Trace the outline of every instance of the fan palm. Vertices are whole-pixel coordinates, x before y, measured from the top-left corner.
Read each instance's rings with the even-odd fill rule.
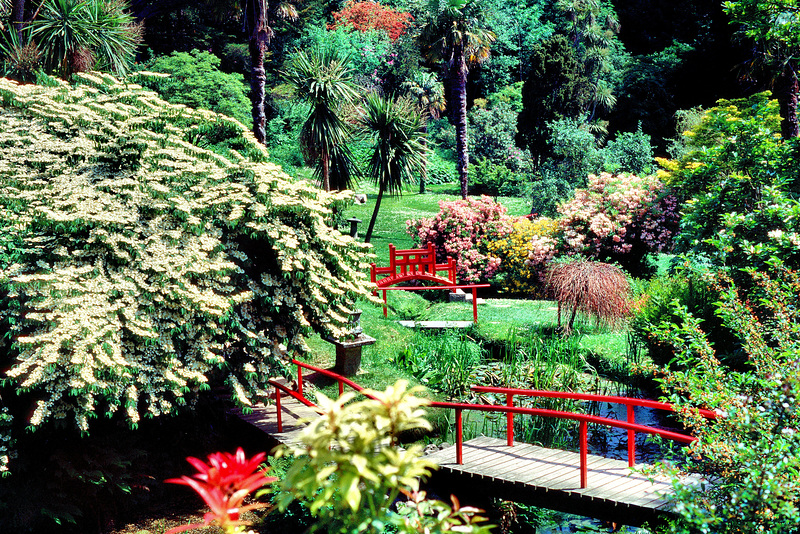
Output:
[[[483,26],[481,10],[468,0],[431,0],[429,12],[430,21],[423,26],[420,36],[423,51],[430,60],[437,61],[444,61],[448,68],[451,94],[455,100],[452,110],[455,121],[457,158],[462,198],[466,198],[468,190],[468,177],[467,112],[466,83],[470,66],[483,62],[489,57],[490,47],[495,40],[495,34]]]
[[[375,144],[369,163],[368,174],[378,186],[378,195],[371,219],[365,237],[365,242],[369,242],[371,238],[384,193],[400,194],[404,183],[413,181],[416,174],[423,174],[425,158],[427,150],[423,142],[424,135],[421,129],[421,118],[409,99],[403,98],[390,99],[373,93],[367,96],[361,121],[363,131],[374,140]]]
[[[44,64],[47,70],[64,77],[74,72],[91,68],[98,62],[101,68],[107,68],[119,75],[127,74],[135,59],[135,51],[141,40],[141,28],[127,11],[124,0],[44,0],[39,16],[31,22],[31,36],[38,44],[43,53]]]
[[[299,51],[292,56],[283,75],[288,84],[294,87],[298,98],[310,104],[310,112],[301,129],[300,141],[306,162],[317,162],[317,174],[325,191],[345,189],[349,188],[356,170],[346,143],[350,136],[350,130],[339,114],[342,106],[353,102],[357,96],[356,88],[351,77],[347,59],[331,49],[316,49],[309,52]]]

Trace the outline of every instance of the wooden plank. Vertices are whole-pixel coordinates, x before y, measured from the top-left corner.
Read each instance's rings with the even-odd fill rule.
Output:
[[[530,454],[533,446],[521,444],[514,447],[509,447],[503,443],[502,447],[496,447],[493,458],[486,460],[475,467],[476,470],[484,476],[495,479],[508,480],[510,474],[521,467],[530,463]]]
[[[579,475],[579,470],[577,470],[573,464],[574,459],[568,451],[557,451],[553,454],[544,454],[540,451],[536,451],[536,456],[532,457],[527,464],[518,466],[516,470],[508,475],[511,481],[539,487],[546,487],[542,481],[554,476],[558,476],[567,468],[570,472]]]
[[[508,447],[503,440],[482,437],[465,443],[463,451],[464,465],[458,466],[452,461],[439,463],[456,471],[467,472],[474,476],[497,481],[514,482],[549,491],[557,491],[586,498],[623,504],[657,507],[664,504],[663,498],[657,492],[668,487],[660,483],[653,484],[644,477],[631,473],[625,461],[590,455],[588,459],[589,477],[589,488],[583,489],[579,488],[580,474],[578,453],[543,448],[525,444],[517,444],[513,447]],[[455,450],[446,450],[438,452],[453,455]]]

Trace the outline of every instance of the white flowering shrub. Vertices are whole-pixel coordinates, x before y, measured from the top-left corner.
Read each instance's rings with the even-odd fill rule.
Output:
[[[86,432],[91,418],[118,414],[134,426],[143,417],[170,413],[209,385],[225,383],[239,403],[249,404],[288,356],[304,351],[304,336],[314,330],[336,337],[342,336],[355,299],[368,294],[367,253],[363,246],[325,225],[333,203],[343,201],[347,193],[327,194],[304,182],[295,183],[276,166],[266,162],[267,155],[240,123],[224,116],[165,103],[156,94],[105,76],[83,74],[76,86],[54,82],[55,87],[27,86],[0,78],[0,223],[4,224],[0,255],[0,318],[4,344],[0,353],[0,403],[18,393],[22,416],[32,428],[62,418]]]

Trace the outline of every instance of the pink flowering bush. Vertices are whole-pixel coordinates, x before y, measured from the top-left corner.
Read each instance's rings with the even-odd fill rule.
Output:
[[[433,242],[437,253],[437,261],[445,262],[447,257],[456,258],[459,282],[474,283],[488,281],[498,270],[502,259],[489,255],[488,242],[505,237],[511,233],[514,218],[507,215],[507,209],[487,196],[482,196],[478,198],[472,197],[465,200],[439,202],[440,212],[434,217],[407,221],[407,231],[422,248]]]
[[[603,261],[617,262],[634,274],[642,269],[644,257],[647,253],[664,251],[670,249],[677,227],[678,218],[677,201],[672,195],[663,195],[664,185],[655,177],[641,177],[634,175],[616,175],[603,173],[589,176],[587,189],[577,189],[573,199],[559,206],[562,240],[560,249],[567,254],[578,254],[588,258]]]

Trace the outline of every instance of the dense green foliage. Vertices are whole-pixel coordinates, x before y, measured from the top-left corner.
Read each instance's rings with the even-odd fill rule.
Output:
[[[706,477],[705,483],[676,482],[676,510],[682,519],[670,530],[683,533],[718,533],[751,532],[788,533],[797,531],[800,497],[797,474],[800,458],[798,407],[800,338],[798,334],[800,281],[796,272],[777,269],[770,274],[748,271],[764,297],[753,301],[726,277],[718,275],[707,282],[719,292],[718,312],[724,324],[740,340],[746,359],[746,367],[732,368],[721,361],[723,354],[714,350],[698,320],[679,308],[675,309],[682,319],[682,324],[663,323],[658,330],[659,338],[674,346],[680,370],[666,371],[660,380],[668,394],[668,400],[679,406],[681,419],[699,439],[687,453],[688,469]],[[716,411],[717,418],[711,423],[698,414],[695,407]]]
[[[698,125],[685,134],[688,138],[686,152],[680,160],[662,163],[666,169],[662,176],[684,202],[680,236],[677,243],[679,251],[709,257],[717,264],[734,268],[751,266],[759,269],[777,257],[793,268],[798,266],[799,257],[800,229],[797,214],[800,210],[796,194],[800,190],[798,148],[797,141],[780,139],[777,103],[763,93],[744,100],[720,101],[719,105],[706,111]]]
[[[145,67],[148,71],[168,74],[168,77],[154,76],[143,73],[133,78],[140,84],[157,92],[166,101],[177,104],[184,104],[193,108],[206,109],[233,117],[246,126],[250,121],[249,101],[247,97],[248,89],[241,74],[223,72],[219,70],[221,61],[216,55],[203,51],[193,50],[189,52],[174,52],[168,56],[156,58],[147,63]]]

